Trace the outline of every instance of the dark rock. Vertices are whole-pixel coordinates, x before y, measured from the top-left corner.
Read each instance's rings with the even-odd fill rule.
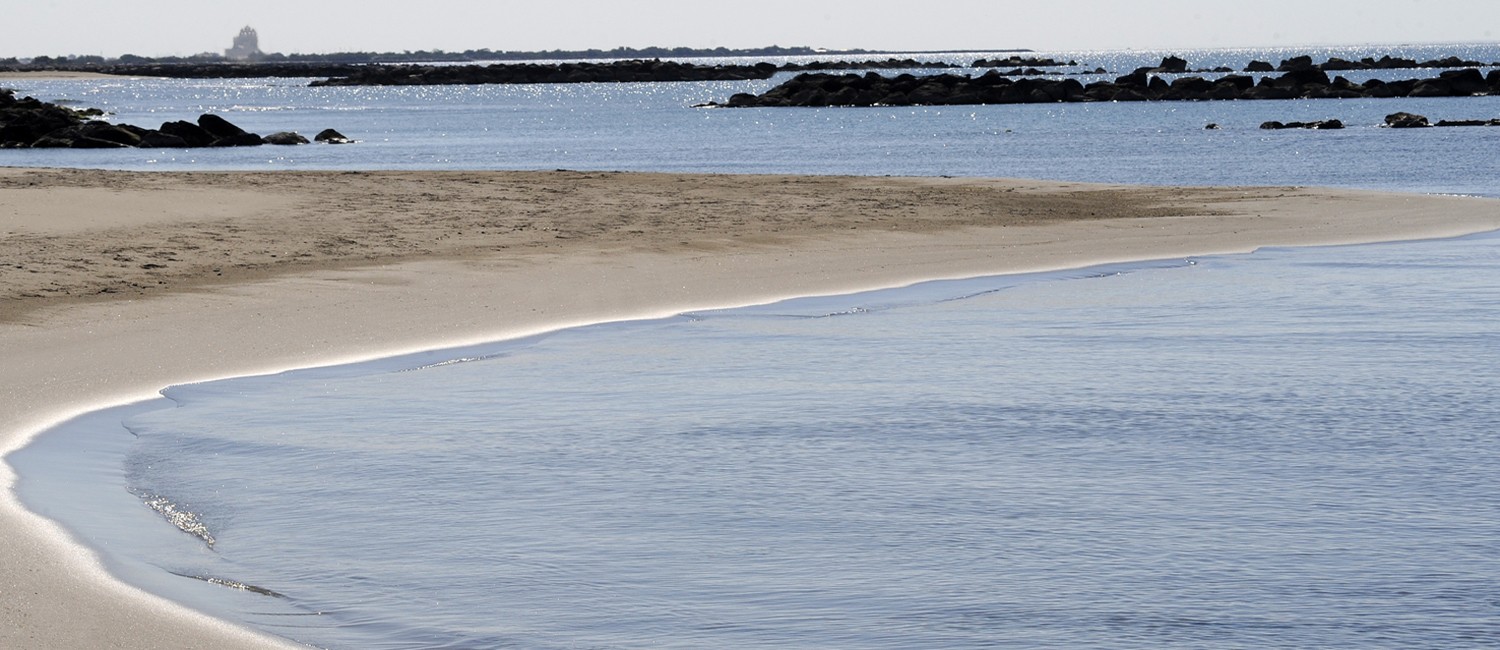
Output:
[[[1203,128],[1206,130],[1218,130],[1222,127],[1216,123],[1209,123]]]
[[[175,121],[162,124],[159,130],[162,134],[178,138],[184,141],[187,147],[208,147],[217,139],[213,135],[196,124],[185,121]]]
[[[301,135],[294,132],[278,132],[264,137],[263,140],[266,144],[279,145],[298,145],[309,144],[309,140]]]
[[[1425,79],[1418,82],[1414,88],[1406,96],[1422,98],[1443,97],[1453,96],[1455,93],[1452,85],[1445,80],[1437,79]]]
[[[607,62],[583,62],[552,64],[466,65],[457,66],[377,65],[351,67],[338,76],[312,82],[312,86],[499,84],[616,82],[715,81],[733,81],[770,78],[777,70],[776,66],[717,65],[711,66],[656,60],[630,60]],[[953,67],[952,64],[927,64],[908,60],[899,62],[890,61],[868,64],[879,67]],[[822,66],[848,69],[859,64],[830,63]],[[800,70],[816,64],[788,64],[787,70]]]
[[[1489,86],[1484,75],[1478,69],[1468,68],[1467,69],[1446,71],[1439,74],[1439,79],[1450,84],[1452,95],[1473,95],[1488,94]]]
[[[1264,73],[1273,72],[1277,69],[1271,63],[1262,61],[1252,60],[1246,67],[1244,71],[1252,73]]]
[[[346,144],[355,142],[332,128],[321,131],[313,138],[317,142],[328,144]]]
[[[1283,60],[1277,70],[1283,72],[1290,72],[1314,70],[1315,68],[1311,57],[1306,55],[1290,58],[1292,59]]]
[[[211,114],[202,114],[197,121],[198,125],[217,140],[227,138],[237,137],[245,135],[246,131],[219,116]]]
[[[91,121],[79,127],[84,138],[101,140],[117,144],[126,147],[134,147],[140,144],[140,136],[128,128],[99,121]]]
[[[1385,126],[1391,128],[1420,128],[1429,127],[1430,124],[1427,117],[1405,112],[1400,112],[1388,115],[1385,117]]]
[[[141,137],[137,146],[141,148],[157,148],[164,149],[187,148],[192,147],[184,138],[174,135],[167,134],[157,130],[146,131]]]
[[[1188,66],[1188,62],[1181,58],[1174,56],[1168,56],[1163,58],[1160,64],[1155,69],[1156,72],[1169,73],[1182,73],[1186,71]]]
[[[1267,130],[1299,129],[1320,130],[1338,130],[1346,127],[1340,120],[1334,119],[1329,120],[1306,122],[1292,122],[1284,123],[1277,121],[1271,121],[1263,123],[1259,128]]]
[[[266,143],[258,134],[241,132],[241,134],[222,137],[215,140],[210,146],[213,147],[235,147],[258,146]]]

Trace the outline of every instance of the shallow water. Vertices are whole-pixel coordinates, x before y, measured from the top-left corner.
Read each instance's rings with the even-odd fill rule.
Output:
[[[1500,494],[1496,353],[1500,353],[1500,235],[1463,240],[1304,250],[961,282],[573,330],[513,343],[359,366],[170,388],[176,407],[132,414],[125,478],[137,495],[161,495],[200,517],[216,544],[174,531],[141,561],[172,573],[217,577],[278,591],[284,599],[222,590],[217,607],[266,630],[326,647],[1119,647],[1447,647],[1499,644]],[[204,582],[176,579],[206,598]]]

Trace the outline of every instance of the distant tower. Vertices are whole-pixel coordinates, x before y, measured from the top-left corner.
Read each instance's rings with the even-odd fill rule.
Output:
[[[233,46],[225,52],[225,57],[230,60],[239,61],[260,59],[263,55],[258,46],[258,35],[253,28],[246,25],[233,40]]]

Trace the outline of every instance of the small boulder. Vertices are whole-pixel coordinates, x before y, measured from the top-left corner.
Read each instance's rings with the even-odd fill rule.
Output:
[[[1422,128],[1431,126],[1427,117],[1405,112],[1399,112],[1393,114],[1387,115],[1385,119],[1385,126],[1391,128]]]
[[[294,132],[279,132],[263,137],[264,143],[275,145],[296,145],[309,144],[309,140],[303,136]]]
[[[315,135],[314,140],[326,144],[344,144],[353,143],[354,141],[335,130],[330,128],[322,131]]]

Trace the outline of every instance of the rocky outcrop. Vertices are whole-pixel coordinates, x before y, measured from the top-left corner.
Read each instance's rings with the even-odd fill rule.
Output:
[[[315,135],[314,141],[327,144],[347,144],[356,142],[333,129],[326,129]]]
[[[1260,129],[1267,130],[1300,129],[1319,130],[1337,130],[1344,129],[1345,125],[1341,120],[1335,119],[1307,122],[1292,122],[1284,123],[1277,121],[1269,121],[1260,125]]]
[[[919,61],[909,58],[903,59],[889,58],[884,60],[850,61],[815,61],[807,63],[786,63],[777,67],[777,71],[793,71],[858,70],[893,69],[952,69],[962,67],[956,64],[943,62]]]
[[[86,111],[77,111],[31,98],[16,99],[13,91],[0,89],[0,147],[9,148],[177,148],[255,146],[266,144],[307,144],[306,138],[291,132],[278,133],[265,138],[248,132],[217,115],[203,114],[196,122],[176,121],[163,123],[159,129],[146,129],[138,126],[88,119],[91,115]],[[350,142],[340,134],[341,141]]]
[[[736,107],[894,106],[1122,101],[1176,101],[1278,99],[1426,97],[1500,94],[1500,71],[1491,71],[1487,76],[1474,69],[1446,71],[1434,78],[1385,82],[1376,79],[1357,84],[1342,77],[1330,78],[1327,73],[1314,67],[1259,78],[1231,73],[1214,79],[1197,76],[1179,76],[1172,80],[1144,71],[1084,85],[1076,79],[1013,78],[992,71],[977,77],[948,74],[886,77],[876,74],[801,74],[760,95],[736,94],[721,106]]]
[[[1431,126],[1427,117],[1405,112],[1399,112],[1393,114],[1387,115],[1384,122],[1386,127],[1393,128],[1425,128]]]
[[[430,66],[414,65],[361,67],[344,76],[311,82],[312,86],[509,84],[611,82],[720,81],[765,79],[776,73],[778,67],[772,64],[704,66],[660,60],[637,60],[605,63],[575,63],[549,64]]]
[[[971,67],[978,68],[1006,68],[1029,67],[1052,67],[1075,66],[1079,64],[1075,61],[1063,62],[1049,58],[1033,57],[1024,57],[1016,55],[1001,59],[980,59],[975,61]]]
[[[1420,62],[1412,59],[1384,56],[1378,59],[1369,56],[1356,61],[1350,61],[1334,57],[1321,64],[1315,64],[1310,56],[1303,55],[1284,60],[1273,70],[1283,72],[1306,70],[1319,70],[1327,72],[1358,70],[1431,69],[1449,69],[1500,66],[1500,63],[1485,63],[1464,59],[1454,56]],[[1269,63],[1253,61],[1246,69],[1247,72],[1271,72]]]
[[[279,145],[296,145],[309,144],[309,140],[305,137],[294,132],[278,132],[264,137],[263,139],[266,144]]]

